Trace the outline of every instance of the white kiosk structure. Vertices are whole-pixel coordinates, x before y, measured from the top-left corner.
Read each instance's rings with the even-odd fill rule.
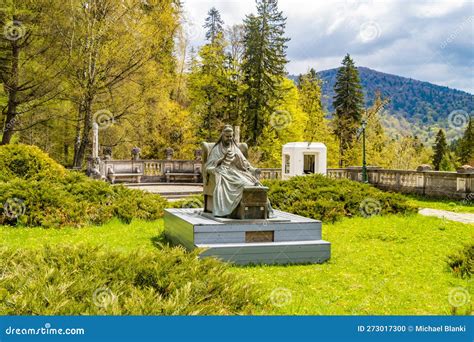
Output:
[[[282,179],[284,180],[294,176],[317,173],[325,175],[327,174],[327,148],[323,143],[317,142],[291,142],[284,145],[282,151]]]

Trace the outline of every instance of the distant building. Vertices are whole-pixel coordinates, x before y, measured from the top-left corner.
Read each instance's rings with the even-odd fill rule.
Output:
[[[292,142],[284,145],[282,151],[282,179],[287,179],[293,176],[318,173],[321,174],[326,175],[327,171],[327,148],[323,143],[317,142]]]

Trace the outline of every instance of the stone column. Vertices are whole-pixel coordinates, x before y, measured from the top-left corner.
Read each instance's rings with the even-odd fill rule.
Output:
[[[234,139],[236,143],[240,143],[240,126],[234,126]]]
[[[97,123],[93,123],[92,128],[93,135],[92,138],[92,158],[95,159],[99,157],[99,137],[98,135],[99,127]]]
[[[172,160],[173,157],[173,153],[175,151],[171,148],[166,148],[165,151],[166,156],[166,160]]]

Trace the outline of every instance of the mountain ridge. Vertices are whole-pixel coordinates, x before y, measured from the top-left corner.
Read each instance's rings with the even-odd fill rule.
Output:
[[[465,122],[474,112],[474,95],[464,91],[402,76],[382,72],[365,67],[358,67],[359,73],[364,94],[365,103],[367,107],[372,105],[376,92],[379,91],[384,98],[391,99],[385,110],[381,115],[382,122],[391,136],[403,134],[418,135],[424,142],[431,142],[434,136],[441,127],[446,131],[448,140],[458,139],[462,130],[453,126],[449,119],[450,113],[460,112]],[[338,67],[317,72],[318,77],[322,80],[322,103],[328,117],[332,116],[333,109],[332,102],[334,94],[334,87]],[[296,82],[298,77],[290,74],[289,78]]]
[[[425,123],[429,122],[434,123],[447,117],[449,113],[455,110],[463,110],[469,113],[474,112],[474,95],[465,91],[411,78],[383,72],[365,67],[359,66],[358,69],[363,89],[366,106],[370,106],[373,102],[377,90],[381,92],[382,96],[391,99],[387,108],[395,114],[400,114],[409,121],[421,121]],[[316,72],[322,81],[322,102],[325,109],[330,113],[333,111],[332,103],[332,99],[334,95],[334,85],[338,68],[334,68]],[[289,74],[289,78],[296,81],[298,76]]]

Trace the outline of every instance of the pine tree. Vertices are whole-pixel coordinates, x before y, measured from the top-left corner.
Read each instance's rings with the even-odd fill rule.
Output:
[[[440,129],[437,134],[436,138],[435,143],[433,146],[434,155],[433,156],[433,165],[435,170],[439,171],[440,169],[441,163],[446,156],[448,152],[448,148],[444,131]]]
[[[278,8],[278,0],[257,0],[257,15],[248,15],[244,21],[245,30],[244,39],[244,51],[242,68],[244,76],[244,82],[247,88],[244,94],[246,105],[244,113],[244,121],[243,138],[255,145],[265,126],[269,123],[270,115],[275,109],[282,94],[279,88],[281,78],[285,75],[286,55],[286,43],[290,40],[284,37],[286,19]]]
[[[228,83],[229,72],[226,53],[225,52],[226,44],[223,33],[222,28],[223,23],[217,10],[213,8],[209,11],[209,15],[206,19],[204,27],[208,28],[206,35],[210,41],[199,49],[200,62],[192,68],[189,79],[190,97],[192,101],[193,112],[197,115],[196,122],[197,134],[203,139],[210,141],[217,139],[220,128],[229,115],[226,111],[229,107],[227,103],[229,99],[228,93],[229,81]]]
[[[207,29],[206,35],[206,39],[212,43],[213,43],[216,38],[218,35],[223,33],[223,27],[224,23],[222,19],[221,18],[219,11],[214,7],[213,7],[208,11],[208,15],[203,26],[203,27]]]
[[[345,152],[349,150],[353,147],[356,132],[362,116],[364,103],[364,97],[358,71],[353,61],[348,53],[342,61],[342,67],[338,70],[334,89],[335,93],[333,104],[335,111],[334,115],[335,133],[339,141],[339,167],[343,167],[346,163]]]
[[[459,158],[459,162],[462,164],[474,164],[474,125],[472,117],[470,117],[469,122],[467,126],[463,136],[458,144],[457,154]]]
[[[44,0],[33,1],[21,0],[9,1],[3,1],[0,7],[0,26],[2,33],[0,40],[0,83],[5,94],[5,105],[0,98],[2,113],[1,122],[0,144],[9,144],[15,133],[36,126],[40,126],[51,120],[55,116],[41,113],[41,108],[46,106],[60,94],[58,76],[64,63],[57,51],[60,45],[55,35],[55,26],[50,19],[58,9],[55,4],[50,4]]]

